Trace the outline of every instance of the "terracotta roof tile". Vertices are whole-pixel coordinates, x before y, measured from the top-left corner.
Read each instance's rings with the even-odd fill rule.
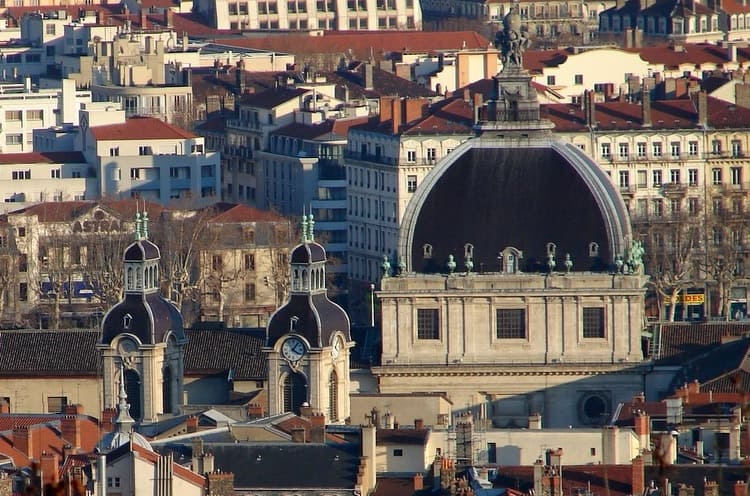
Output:
[[[125,124],[116,124],[92,127],[91,132],[96,140],[138,140],[161,139],[188,139],[197,137],[193,133],[162,121],[158,119],[149,117],[133,117],[126,120]]]
[[[470,103],[461,98],[455,98],[450,100],[438,103],[432,106],[428,115],[424,118],[401,129],[403,135],[419,135],[435,133],[438,134],[471,134],[472,132],[474,113]]]
[[[38,164],[75,163],[86,164],[87,162],[82,152],[30,152],[28,153],[8,153],[0,154],[0,164],[27,164],[29,165]]]
[[[605,465],[587,465],[583,466],[565,465],[563,472],[563,494],[576,494],[578,489],[590,487],[592,494],[615,496],[629,496],[632,492],[632,469],[630,465]],[[494,487],[507,487],[528,493],[534,486],[533,466],[500,466],[498,470],[498,474],[494,483]]]
[[[211,217],[210,223],[230,223],[253,222],[285,221],[284,217],[272,211],[266,210],[262,210],[240,203],[233,203],[222,202],[206,207],[216,212],[215,216]]]
[[[728,62],[728,49],[714,44],[704,43],[680,44],[678,50],[665,44],[656,46],[622,49],[626,51],[640,54],[641,59],[653,64],[662,64],[668,68],[676,68],[683,64],[689,64],[698,65],[706,63],[720,64],[724,64]],[[737,63],[747,62],[750,58],[750,48],[737,48]]]
[[[118,214],[121,218],[129,220],[134,218],[136,211],[142,211],[144,207],[143,201],[127,200],[103,200],[101,201],[78,201],[44,202],[11,212],[8,215],[37,215],[40,222],[61,222],[73,220],[98,206]],[[164,211],[164,207],[157,203],[147,201],[144,206],[151,218],[156,218]],[[7,215],[1,216],[0,219],[7,219]]]
[[[329,119],[323,122],[312,125],[308,125],[300,123],[294,123],[277,130],[271,134],[310,140],[341,139],[345,139],[348,133],[349,128],[353,126],[362,124],[367,122],[368,117],[355,117],[357,118],[335,119]]]

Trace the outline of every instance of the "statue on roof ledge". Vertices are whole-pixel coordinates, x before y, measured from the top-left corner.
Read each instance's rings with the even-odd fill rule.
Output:
[[[497,32],[494,42],[496,48],[501,51],[501,59],[503,63],[503,71],[523,69],[523,53],[530,45],[530,41],[521,25],[521,18],[517,11],[517,7],[513,7],[503,19],[503,29]]]

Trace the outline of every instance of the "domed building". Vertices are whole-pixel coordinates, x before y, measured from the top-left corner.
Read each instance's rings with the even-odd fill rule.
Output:
[[[304,402],[325,413],[327,423],[343,422],[349,415],[349,349],[354,346],[350,333],[350,321],[345,311],[328,298],[326,287],[326,253],[323,247],[314,241],[314,221],[311,214],[309,218],[303,215],[302,232],[302,242],[292,250],[290,259],[291,271],[291,286],[289,300],[272,315],[267,325],[265,353],[267,358],[269,415],[292,411],[298,413]]]
[[[381,393],[445,392],[457,410],[467,410],[496,427],[527,426],[530,415],[539,413],[548,428],[602,424],[617,405],[643,389],[641,338],[646,277],[642,275],[641,245],[633,240],[627,209],[609,177],[583,151],[554,137],[551,122],[541,119],[537,96],[528,73],[522,67],[523,44],[516,41],[524,34],[506,32],[518,28],[510,21],[497,39],[503,53],[504,69],[495,77],[495,96],[477,110],[476,136],[462,144],[435,166],[409,202],[399,235],[398,268],[393,275],[387,262],[378,295],[382,310],[382,366],[374,368]]]
[[[176,306],[160,294],[159,281],[159,268],[160,252],[158,247],[148,239],[148,215],[144,212],[143,216],[136,214],[136,240],[125,249],[123,261],[124,287],[124,298],[108,311],[102,322],[101,338],[97,347],[102,358],[104,399],[104,407],[115,407],[118,403],[117,384],[123,384],[130,402],[130,415],[138,422],[154,422],[160,414],[179,413],[183,386],[184,347],[186,340],[182,318]]]

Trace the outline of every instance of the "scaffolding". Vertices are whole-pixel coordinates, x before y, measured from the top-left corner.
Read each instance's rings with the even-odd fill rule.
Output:
[[[471,466],[482,465],[488,463],[488,457],[486,439],[486,420],[481,418],[475,420],[472,413],[466,413],[457,417],[454,423],[449,427],[447,441],[448,457],[455,460],[457,468],[463,468]]]

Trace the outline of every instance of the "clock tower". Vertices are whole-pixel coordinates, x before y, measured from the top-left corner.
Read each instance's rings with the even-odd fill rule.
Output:
[[[291,411],[299,413],[301,405],[305,402],[324,413],[327,423],[343,422],[350,414],[349,352],[354,343],[351,339],[349,318],[343,309],[327,297],[325,272],[327,260],[324,248],[314,241],[313,231],[314,221],[312,215],[302,218],[302,241],[291,252],[291,288],[289,300],[270,317],[267,328],[265,349],[268,374],[269,415]]]

